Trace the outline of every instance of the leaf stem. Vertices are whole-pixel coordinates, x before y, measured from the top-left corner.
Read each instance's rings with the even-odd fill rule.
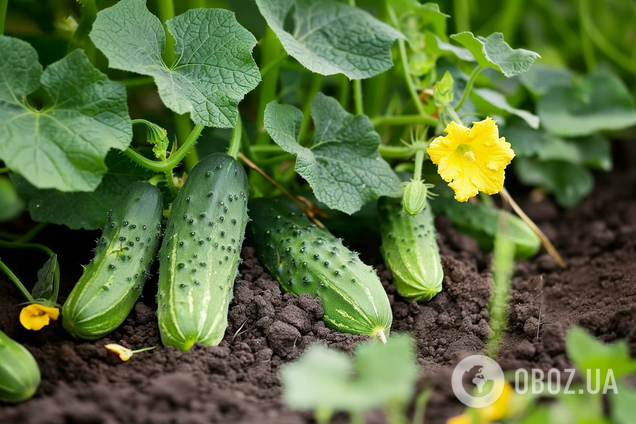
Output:
[[[21,282],[15,275],[4,263],[0,258],[0,271],[3,271],[11,280],[17,287],[30,303],[35,303],[35,301],[29,292]]]
[[[0,0],[0,35],[4,34],[5,25],[7,12],[8,4],[8,0]]]
[[[355,115],[364,115],[364,110],[362,90],[361,80],[358,79],[353,81],[354,100],[355,108]]]
[[[91,63],[94,63],[95,59],[95,47],[88,35],[97,16],[98,8],[94,0],[86,0],[81,3],[83,4],[82,11],[82,17],[69,43],[67,54],[74,50],[83,46],[86,55]]]
[[[461,119],[453,107],[449,105],[447,105],[444,109],[447,114],[449,115],[452,120],[459,124],[462,124],[462,120]]]
[[[382,116],[371,119],[371,122],[374,127],[389,126],[412,125],[424,125],[435,126],[439,123],[438,119],[434,118],[429,115],[402,115],[400,116]]]
[[[269,136],[264,128],[264,113],[267,106],[270,102],[275,100],[278,87],[280,66],[288,54],[283,50],[281,44],[273,30],[267,26],[265,37],[259,47],[261,50],[261,64],[263,67],[261,70],[262,83],[260,84],[256,128],[257,133],[255,143],[256,145],[269,143]]]
[[[262,154],[273,153],[278,153],[282,152],[282,149],[277,145],[254,145],[256,146],[252,146],[251,150],[255,153],[259,154],[264,153]]]
[[[229,148],[227,154],[237,160],[239,153],[241,149],[241,144],[243,128],[241,118],[239,113],[235,127],[232,132],[232,136],[230,142]]]
[[[159,18],[163,24],[166,37],[166,43],[165,50],[163,53],[163,58],[167,68],[171,68],[174,64],[176,56],[174,50],[175,41],[166,24],[167,21],[175,17],[175,13],[173,0],[157,0],[158,12]]]
[[[457,32],[470,31],[470,12],[469,14],[470,2],[467,0],[453,0],[454,11],[455,19],[455,26]]]
[[[394,146],[381,144],[378,149],[381,156],[385,159],[405,159],[414,156],[415,150],[410,147],[404,146]]]
[[[5,241],[0,239],[0,247],[11,249],[38,249],[43,251],[50,256],[54,256],[55,254],[51,249],[44,245],[36,243],[24,243],[16,241],[10,242]]]
[[[311,116],[311,104],[316,95],[320,92],[324,78],[324,76],[317,74],[312,74],[311,85],[308,92],[304,102],[303,111],[303,118],[300,129],[298,139],[301,144],[305,138],[307,131],[309,127]]]
[[[479,64],[472,72],[470,76],[459,103],[455,106],[454,110],[457,111],[462,107],[468,97],[476,79],[481,71],[485,68]]]
[[[339,82],[338,99],[341,106],[344,110],[348,110],[350,98],[351,84],[349,79],[344,74],[340,74],[338,77],[340,81]]]
[[[174,181],[174,175],[172,171],[173,170],[166,170],[165,173],[166,183],[171,194],[174,198],[178,194],[178,190]]]
[[[281,63],[290,55],[285,51],[277,57],[271,61],[261,69],[261,77],[264,78],[271,71],[275,69],[275,68],[279,68]]]
[[[596,67],[596,58],[594,52],[594,48],[590,36],[587,32],[585,26],[587,5],[585,0],[579,0],[579,35],[581,39],[583,54],[588,73],[594,71]]]
[[[175,128],[175,132],[177,136],[177,140],[180,142],[187,139],[192,131],[192,123],[190,119],[188,114],[178,115],[180,114],[173,113]],[[198,154],[196,148],[192,147],[186,155],[184,159],[184,163],[186,171],[190,171],[199,160]]]
[[[152,171],[165,173],[166,171],[170,171],[177,166],[195,144],[198,137],[205,126],[197,124],[181,147],[165,161],[155,161],[146,158],[131,148],[128,148],[124,151],[125,155],[138,164]]]
[[[26,243],[33,239],[36,236],[49,225],[45,222],[41,222],[35,227],[30,230],[25,234],[15,240],[14,243]]]

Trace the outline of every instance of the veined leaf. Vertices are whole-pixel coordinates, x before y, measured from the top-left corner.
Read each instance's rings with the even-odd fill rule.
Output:
[[[540,120],[539,117],[527,111],[515,108],[511,106],[503,95],[495,91],[485,88],[473,89],[473,93],[489,104],[500,110],[513,114],[523,119],[531,128],[538,129]]]
[[[329,207],[350,214],[360,209],[364,204],[381,196],[394,196],[399,190],[400,181],[389,165],[383,160],[378,152],[378,147],[381,141],[380,136],[375,132],[369,119],[364,115],[354,116],[345,111],[336,100],[319,93],[311,103],[311,112],[316,129],[314,138],[307,148],[298,143],[299,131],[303,116],[300,110],[290,105],[280,105],[274,102],[268,105],[265,112],[265,128],[274,141],[285,151],[297,155],[295,169],[309,183],[318,199]]]
[[[38,222],[48,222],[61,225],[65,225],[72,229],[86,229],[91,230],[100,228],[106,221],[107,213],[131,182],[146,180],[152,176],[152,172],[135,164],[122,154],[112,151],[105,160],[109,169],[102,182],[94,192],[67,193],[56,190],[39,190],[23,178],[17,175],[10,175],[21,197],[28,202],[29,211],[32,219]]]
[[[513,49],[504,41],[502,33],[494,33],[486,38],[482,37],[476,37],[470,32],[462,32],[460,33],[451,35],[451,38],[457,41],[469,50],[473,55],[480,66],[493,68],[503,73],[506,77],[510,77],[525,73],[540,55],[534,52],[523,49]]]
[[[110,148],[125,150],[132,139],[132,128],[127,106],[125,88],[123,84],[110,81],[105,75],[91,65],[82,50],[76,50],[43,71],[34,48],[25,42],[12,37],[0,36],[0,101],[0,158],[14,171],[19,173],[32,184],[40,189],[53,188],[63,191],[92,191],[98,186],[107,170],[104,159]],[[35,109],[26,98],[40,88],[42,89],[44,104],[42,109]]]
[[[351,79],[364,79],[380,74],[392,67],[391,46],[396,39],[405,37],[399,31],[378,20],[365,11],[333,0],[256,0],[258,7],[269,25],[276,34],[287,52],[309,70],[322,75],[344,74]],[[285,30],[285,21],[293,8],[294,34]]]
[[[259,71],[251,55],[252,50],[256,43],[254,36],[237,22],[233,12],[221,9],[193,9],[166,22],[169,31],[174,36],[176,60],[175,64],[165,64],[162,57],[167,42],[164,29],[159,19],[148,11],[145,0],[122,0],[115,5],[98,13],[90,37],[95,44],[108,58],[110,67],[154,77],[162,100],[167,107],[179,114],[190,113],[192,120],[197,124],[222,128],[233,128],[238,117],[237,106],[246,94],[255,88],[261,80]]]
[[[552,133],[561,136],[570,137],[587,135],[604,130],[620,130],[636,124],[636,112],[631,95],[621,80],[613,74],[603,71],[599,71],[585,77],[580,83],[570,87],[558,86],[553,88],[540,98],[537,107],[537,112],[540,117],[545,128]]]
[[[38,279],[32,291],[32,297],[35,299],[43,299],[55,302],[57,299],[53,298],[55,294],[55,282],[56,274],[59,274],[59,267],[57,257],[57,255],[52,255],[47,261],[37,274]]]
[[[429,32],[427,32],[425,36],[427,50],[437,56],[440,56],[446,54],[451,53],[461,60],[466,61],[474,62],[475,59],[471,52],[467,49],[453,45],[444,41],[437,36]]]
[[[426,38],[429,34],[434,37],[438,37],[447,42],[446,20],[449,16],[441,12],[437,3],[428,3],[422,4],[417,0],[391,0],[390,4],[394,11],[398,19],[398,28],[406,37],[411,47],[415,51],[423,51],[427,46]]]

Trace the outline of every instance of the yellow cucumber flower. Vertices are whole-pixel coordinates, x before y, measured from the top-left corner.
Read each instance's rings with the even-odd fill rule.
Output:
[[[127,361],[131,358],[133,354],[132,350],[118,344],[108,344],[104,346],[104,347],[111,352],[119,356],[119,357],[123,362]]]
[[[59,308],[45,306],[35,303],[34,304],[30,304],[23,308],[20,314],[20,321],[24,328],[35,331],[39,330],[50,323],[50,320],[57,320],[59,316]]]
[[[484,121],[474,122],[470,129],[454,121],[448,124],[445,131],[448,135],[438,137],[433,140],[427,150],[432,162],[438,165],[438,172],[455,192],[455,200],[463,202],[476,195],[481,191],[487,194],[494,194],[499,192],[503,187],[505,175],[504,170],[515,156],[510,144],[502,136],[500,139],[496,122],[488,116]]]
[[[498,399],[492,404],[482,408],[475,409],[478,424],[490,424],[512,416],[515,412],[513,404],[514,391],[508,382],[496,382],[494,384],[503,384],[504,386],[502,393]],[[473,416],[468,410],[461,415],[453,417],[447,420],[446,424],[473,424]],[[492,390],[495,390],[494,386]]]

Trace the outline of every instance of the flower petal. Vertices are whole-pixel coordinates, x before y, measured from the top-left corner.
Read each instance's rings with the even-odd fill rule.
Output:
[[[38,331],[50,323],[50,319],[56,320],[59,316],[59,309],[57,308],[48,307],[38,304],[30,304],[22,309],[20,315],[20,321],[24,328],[35,331]]]

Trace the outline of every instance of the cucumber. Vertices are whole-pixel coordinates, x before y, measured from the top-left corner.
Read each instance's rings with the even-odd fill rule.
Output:
[[[159,326],[163,344],[188,351],[197,340],[204,345],[217,345],[223,338],[227,325],[227,314],[240,259],[240,254],[248,218],[247,213],[248,186],[246,173],[241,165],[231,156],[216,153],[203,159],[193,168],[173,203],[160,253],[159,289],[157,297]]]
[[[29,351],[21,345],[10,338],[0,330],[0,401],[4,402],[15,403],[30,399],[36,391],[40,383],[40,373],[38,365]]]
[[[324,311],[324,321],[328,327],[344,332],[369,335],[385,341],[390,331],[392,316],[389,300],[374,269],[361,261],[356,254],[347,248],[327,230],[311,223],[305,215],[293,212],[278,199],[267,199],[261,198],[250,202],[250,215],[252,219],[249,232],[262,263],[279,282],[283,290],[298,295],[306,293],[321,299]]]
[[[382,240],[381,251],[387,266],[393,274],[393,283],[401,296],[408,301],[428,301],[441,291],[444,276],[437,241],[437,234],[434,224],[434,218],[430,205],[434,200],[428,200],[419,215],[411,216],[405,212],[400,198],[381,197],[378,202],[378,207]]]
[[[142,292],[144,284],[148,277],[151,264],[156,256],[162,232],[161,223],[163,208],[162,195],[157,188],[147,182],[135,182],[127,188],[109,213],[101,238],[98,239],[94,257],[84,269],[83,274],[71,292],[62,309],[63,327],[76,338],[91,340],[101,338],[114,330],[125,320]]]
[[[539,238],[529,226],[518,217],[500,209],[482,204],[460,203],[452,199],[439,196],[432,204],[433,210],[436,215],[443,215],[448,217],[456,229],[475,238],[482,250],[489,251],[493,249],[495,237],[497,233],[499,216],[502,212],[508,215],[509,236],[515,244],[515,259],[528,259],[536,255],[542,245]]]

